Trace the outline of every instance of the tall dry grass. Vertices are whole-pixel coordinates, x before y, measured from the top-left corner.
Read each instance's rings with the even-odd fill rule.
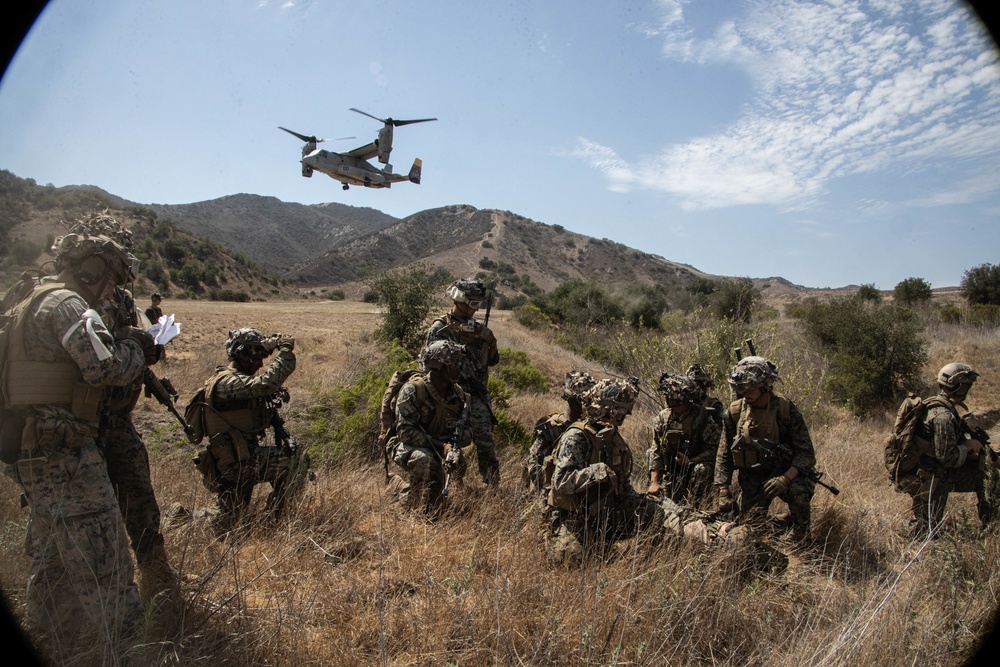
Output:
[[[488,491],[473,474],[453,490],[451,507],[436,522],[403,512],[386,500],[382,469],[357,459],[319,472],[298,507],[277,527],[254,521],[237,540],[216,542],[201,519],[164,528],[171,560],[185,577],[183,611],[172,634],[151,626],[129,657],[134,664],[233,665],[754,665],[961,664],[972,657],[991,628],[1000,590],[1000,538],[995,530],[981,535],[970,494],[951,497],[947,530],[937,542],[910,544],[903,536],[910,501],[892,491],[882,470],[880,445],[890,417],[861,422],[829,407],[811,427],[820,466],[843,492],[837,498],[819,489],[814,500],[814,543],[804,549],[776,542],[789,556],[789,568],[779,574],[752,568],[740,550],[640,537],[617,544],[612,555],[577,571],[549,567],[544,558],[542,506],[519,487],[519,454],[502,451],[503,477],[499,490]],[[158,373],[170,376],[185,401],[223,358],[225,331],[245,325],[296,334],[299,365],[288,384],[293,397],[287,415],[293,432],[314,394],[354,379],[377,352],[367,333],[377,324],[375,312],[362,303],[237,304],[178,302],[167,304],[184,328]],[[134,415],[151,451],[153,480],[163,510],[177,501],[188,508],[207,508],[213,499],[201,486],[179,428],[156,403],[143,398]],[[929,327],[930,360],[925,373],[930,381],[937,366],[956,357],[966,359],[984,374],[971,395],[970,408],[981,413],[997,406],[997,332]],[[27,512],[16,507],[17,486],[6,478],[0,485],[2,587],[17,612],[22,601],[28,564],[20,549]],[[502,346],[524,350],[556,386],[570,367],[601,370],[495,312],[495,330]],[[514,396],[509,411],[524,424],[561,407],[554,391],[548,396]],[[640,464],[655,406],[642,406],[626,423],[625,432]],[[641,491],[646,483],[639,464],[633,482]],[[259,490],[254,512],[259,514],[265,493]]]

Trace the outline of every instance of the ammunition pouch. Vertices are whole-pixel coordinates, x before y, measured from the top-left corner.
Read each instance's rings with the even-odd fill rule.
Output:
[[[210,437],[209,444],[207,450],[215,463],[219,466],[226,467],[242,463],[250,459],[250,446],[245,436],[241,431],[233,429],[224,433],[218,433]]]
[[[202,474],[202,482],[206,489],[214,493],[220,491],[218,472],[213,458],[208,449],[203,449],[192,458],[198,472]]]
[[[763,458],[758,450],[747,444],[734,446],[732,450],[733,462],[734,467],[738,469],[745,468],[752,468],[758,466],[763,462]]]

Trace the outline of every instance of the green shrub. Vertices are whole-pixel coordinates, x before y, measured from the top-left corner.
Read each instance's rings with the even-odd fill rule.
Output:
[[[1000,306],[1000,265],[983,264],[966,271],[961,281],[962,292],[970,305],[982,304]]]
[[[514,317],[519,324],[533,330],[538,330],[546,327],[551,324],[551,320],[538,306],[529,303],[514,308]]]
[[[932,295],[932,288],[929,282],[921,278],[911,277],[903,280],[896,285],[893,292],[894,300],[900,304],[910,306],[922,304],[930,302]]]
[[[378,304],[382,307],[381,325],[374,331],[376,338],[385,342],[398,341],[407,349],[416,352],[426,339],[423,325],[435,303],[435,296],[442,284],[440,276],[432,272],[427,263],[415,263],[407,266],[372,275],[365,279],[365,283],[376,296]]]
[[[513,390],[522,392],[535,393],[542,393],[548,391],[548,381],[545,375],[531,363],[529,356],[524,351],[508,348],[500,348],[501,362],[494,368],[494,374]]]
[[[718,281],[715,290],[708,296],[708,308],[719,319],[725,319],[747,323],[751,321],[761,301],[762,296],[760,290],[755,286],[750,278],[738,278],[740,279]]]
[[[912,310],[896,303],[887,304],[865,301],[855,296],[835,300],[826,304],[812,304],[802,320],[806,333],[830,358],[830,375],[826,384],[833,397],[859,416],[892,403],[904,387],[914,384],[927,357],[926,346],[920,337],[921,329],[917,316]]]
[[[857,293],[858,298],[867,301],[882,301],[882,293],[875,287],[873,283],[861,285]]]

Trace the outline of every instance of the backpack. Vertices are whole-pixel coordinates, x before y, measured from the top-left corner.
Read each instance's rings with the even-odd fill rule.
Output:
[[[190,430],[187,434],[188,440],[193,444],[200,444],[208,432],[207,421],[207,414],[209,410],[218,415],[218,413],[210,403],[209,398],[216,384],[219,380],[232,372],[231,369],[227,372],[218,372],[196,392],[184,410],[184,421],[190,426]]]
[[[900,405],[892,432],[887,436],[884,447],[884,463],[889,475],[890,481],[898,485],[903,477],[913,472],[917,467],[921,456],[929,450],[930,440],[922,427],[929,407],[940,406],[952,409],[944,400],[936,396],[924,400],[912,392]]]
[[[421,371],[414,369],[395,371],[391,377],[382,398],[380,413],[380,423],[377,441],[383,450],[388,442],[396,433],[396,406],[399,392],[404,384]]]

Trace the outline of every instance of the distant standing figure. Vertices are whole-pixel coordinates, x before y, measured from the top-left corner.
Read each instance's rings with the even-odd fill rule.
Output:
[[[162,300],[162,296],[158,293],[153,293],[151,296],[151,305],[145,310],[145,314],[151,325],[157,323],[163,314],[162,310],[160,307]]]

